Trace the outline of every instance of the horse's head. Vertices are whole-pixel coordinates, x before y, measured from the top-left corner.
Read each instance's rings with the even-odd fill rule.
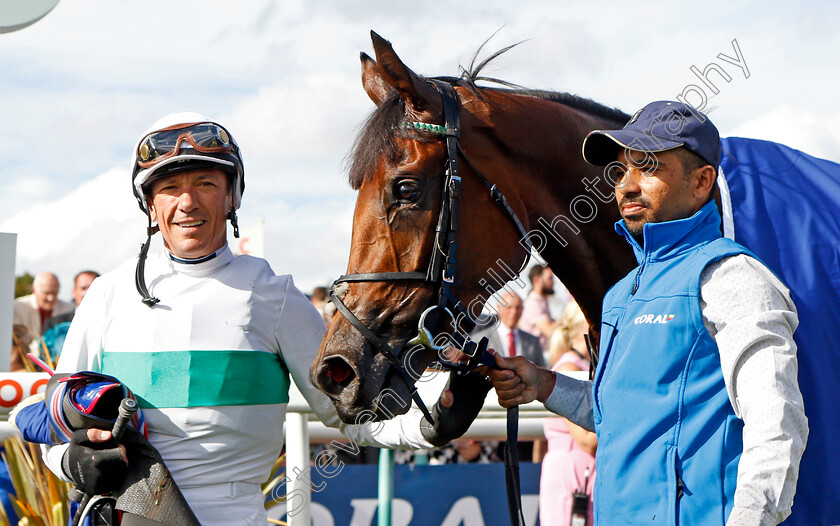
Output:
[[[450,305],[460,301],[463,309],[456,323],[440,308],[424,321],[432,334],[470,330],[490,292],[514,277],[528,254],[518,244],[520,236],[510,217],[491,200],[489,188],[462,154],[455,154],[461,169],[460,204],[449,210],[454,189],[445,189],[447,163],[452,155],[447,151],[446,126],[454,134],[452,108],[445,112],[442,91],[446,91],[460,113],[460,145],[475,163],[478,158],[483,166],[493,166],[493,155],[503,156],[488,130],[486,101],[472,90],[460,86],[455,93],[441,80],[424,79],[413,72],[401,61],[388,42],[372,32],[376,60],[361,54],[363,89],[377,106],[357,139],[351,163],[350,182],[358,191],[347,275],[333,290],[337,312],[311,369],[312,382],[332,399],[342,420],[349,423],[359,419],[383,419],[408,411],[415,379],[437,356],[432,348],[405,344],[417,335],[420,317],[430,306],[439,305],[442,287]],[[446,237],[456,215],[454,237],[457,242],[457,258]],[[511,207],[522,213],[521,202],[512,199]]]

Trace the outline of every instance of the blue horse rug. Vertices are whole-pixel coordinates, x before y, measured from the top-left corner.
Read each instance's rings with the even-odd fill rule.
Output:
[[[840,332],[840,164],[816,158],[777,143],[741,138],[724,138],[720,181],[724,220],[724,233],[755,252],[789,287],[798,310],[800,324],[793,337],[798,345],[799,379],[810,430],[807,446],[802,459],[792,515],[784,524],[800,526],[840,525],[840,346],[837,342]]]

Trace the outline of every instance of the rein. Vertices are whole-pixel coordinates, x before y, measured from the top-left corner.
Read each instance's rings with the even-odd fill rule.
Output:
[[[495,367],[495,358],[486,350],[487,339],[476,342],[470,340],[468,335],[458,333],[457,321],[460,315],[470,320],[467,308],[453,294],[458,245],[459,207],[462,191],[458,165],[459,154],[474,173],[488,188],[492,199],[511,221],[520,239],[526,243],[528,252],[520,272],[527,266],[532,246],[521,222],[500,190],[475,168],[459,144],[460,124],[459,102],[455,90],[449,83],[431,80],[442,97],[445,126],[411,121],[403,123],[403,127],[442,136],[446,141],[447,156],[440,208],[433,249],[426,271],[361,273],[341,275],[330,287],[329,298],[336,308],[376,351],[384,356],[411,390],[411,397],[429,423],[434,425],[433,418],[418,393],[415,378],[411,376],[399,359],[403,346],[395,350],[386,340],[378,336],[355,315],[343,301],[346,289],[339,291],[339,285],[346,283],[414,281],[437,287],[437,304],[429,307],[422,313],[418,325],[418,336],[408,341],[407,345],[420,345],[438,352],[438,358],[444,367],[460,374],[467,374],[480,364]],[[505,458],[508,505],[512,524],[524,525],[521,504],[517,451],[518,407],[508,408],[507,419],[508,438]],[[437,346],[426,323],[433,313],[437,316],[447,315],[452,319],[453,337],[461,352],[469,357],[468,363],[457,363],[444,359],[441,352],[449,345]]]

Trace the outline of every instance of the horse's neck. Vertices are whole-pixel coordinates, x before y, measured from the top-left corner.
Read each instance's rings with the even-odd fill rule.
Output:
[[[578,303],[589,322],[597,327],[600,321],[602,299],[608,289],[636,265],[631,249],[623,239],[614,232],[614,224],[620,217],[612,195],[613,187],[605,178],[602,169],[589,165],[582,159],[580,145],[588,132],[597,128],[614,128],[617,124],[597,120],[578,111],[563,107],[548,115],[550,120],[532,119],[532,132],[527,140],[541,142],[540,150],[546,153],[544,159],[533,158],[534,144],[528,147],[529,155],[520,160],[518,198],[527,210],[526,229],[540,232],[546,242],[540,251],[541,255]],[[536,245],[539,241],[536,235],[533,241]]]
[[[579,205],[574,209],[591,210],[588,206],[595,202],[597,207],[594,219],[584,222],[579,220],[589,218],[570,210],[569,205],[578,195],[569,196],[547,193],[555,199],[554,207],[536,207],[529,215],[530,228],[541,232],[547,242],[540,252],[540,256],[551,268],[578,303],[590,323],[597,326],[600,322],[602,300],[608,289],[631,270],[636,264],[631,249],[624,240],[615,233],[613,225],[618,216],[614,203],[604,203],[597,199]],[[546,192],[551,192],[551,184],[546,184]]]
[[[541,255],[577,302],[590,324],[596,327],[600,324],[602,300],[609,288],[630,271],[636,264],[629,246],[612,231],[606,232],[591,231],[587,225],[581,227],[580,242],[563,247],[556,243],[551,244]]]

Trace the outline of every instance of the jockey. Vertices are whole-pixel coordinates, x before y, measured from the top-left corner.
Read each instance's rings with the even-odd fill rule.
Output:
[[[431,441],[447,440],[420,429],[422,415],[416,410],[379,424],[341,425],[330,400],[310,383],[309,370],[325,332],[323,320],[289,275],[276,275],[265,260],[249,256],[233,256],[227,242],[227,219],[238,236],[237,215],[245,185],[241,148],[223,125],[196,113],[177,113],[164,116],[143,133],[132,154],[132,184],[135,197],[148,222],[147,237],[139,255],[94,281],[68,333],[56,372],[94,371],[120,380],[135,394],[146,421],[149,442],[156,448],[199,522],[206,526],[265,524],[267,520],[260,484],[265,483],[283,446],[283,427],[292,379],[322,423],[339,428],[357,444],[410,449],[433,447]],[[74,483],[110,475],[93,459],[74,464],[81,448],[110,439],[110,433],[88,431],[88,441],[80,446],[75,434],[69,443],[45,446],[45,462],[56,475]],[[44,413],[18,410],[13,421],[30,440]],[[152,234],[161,232],[164,249],[157,255],[147,255]],[[451,404],[451,396],[438,409],[438,413]],[[111,481],[116,486],[104,489],[118,490],[122,481]]]

